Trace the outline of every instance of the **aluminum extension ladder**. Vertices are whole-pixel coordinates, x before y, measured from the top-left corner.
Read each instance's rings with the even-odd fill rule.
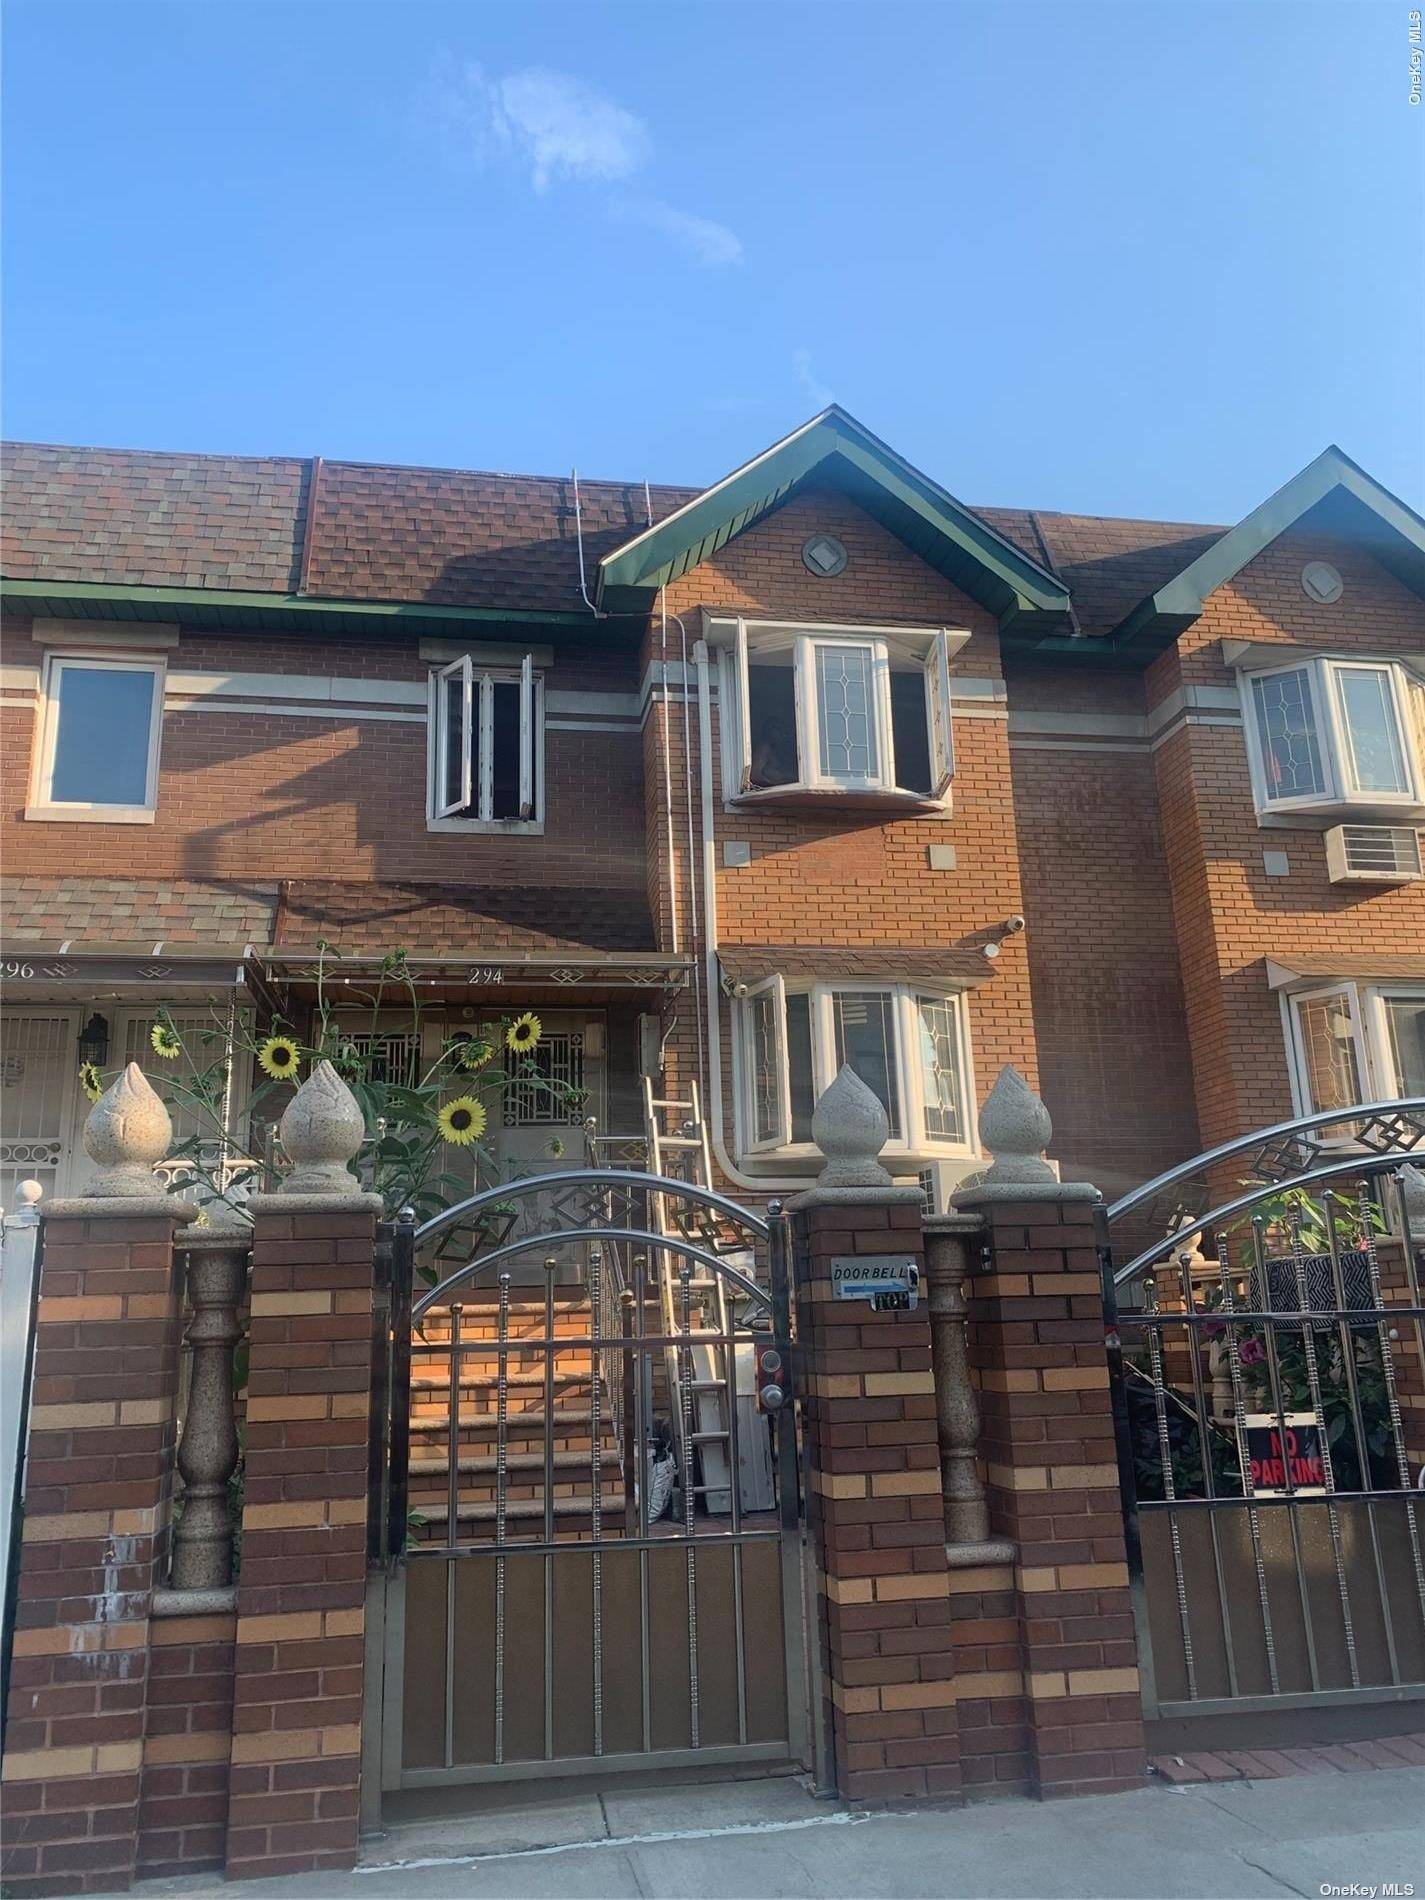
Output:
[[[667,1370],[675,1448],[681,1470],[685,1411],[690,1409],[698,1475],[694,1487],[711,1515],[731,1512],[731,1423],[727,1415],[728,1394],[755,1390],[752,1346],[693,1345],[688,1350],[691,1393],[683,1393],[678,1350],[667,1351]],[[696,1081],[687,1100],[656,1096],[652,1077],[643,1077],[644,1112],[649,1172],[713,1189],[710,1145]],[[683,1263],[669,1250],[660,1250],[658,1272],[661,1317],[665,1335],[681,1332],[686,1325],[728,1338],[732,1327],[725,1279],[719,1274],[694,1271],[687,1280],[689,1314],[685,1321]],[[687,1208],[675,1224],[677,1235],[721,1256],[741,1256],[735,1263],[750,1275],[756,1270],[745,1236],[710,1210]],[[764,1487],[758,1461],[740,1473],[742,1508],[771,1508],[760,1496]],[[663,1195],[654,1195],[652,1212],[657,1232],[670,1233]],[[749,1448],[757,1441],[739,1416],[740,1438]],[[764,1485],[770,1491],[770,1469]]]

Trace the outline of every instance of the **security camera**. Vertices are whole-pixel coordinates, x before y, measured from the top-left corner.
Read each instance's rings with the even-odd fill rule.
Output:
[[[732,990],[733,996],[740,999],[745,998],[750,994],[750,985],[744,981],[734,982]]]
[[[1022,933],[1026,927],[1026,920],[1022,914],[1013,914],[1004,920],[1003,928],[1006,934],[1012,935]]]

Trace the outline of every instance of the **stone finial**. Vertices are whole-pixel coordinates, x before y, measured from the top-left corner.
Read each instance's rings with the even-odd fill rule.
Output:
[[[173,1134],[168,1110],[136,1063],[131,1062],[90,1110],[83,1132],[83,1147],[97,1169],[83,1189],[83,1199],[145,1199],[161,1202],[169,1200],[164,1184],[154,1175],[154,1166],[167,1155]]]
[[[818,1177],[819,1188],[890,1187],[892,1178],[877,1158],[889,1138],[889,1123],[884,1107],[871,1089],[848,1065],[844,1065],[815,1105],[812,1121],[812,1140],[827,1160]]]
[[[360,1187],[347,1165],[359,1150],[365,1134],[364,1118],[355,1098],[328,1060],[318,1062],[287,1106],[280,1123],[281,1147],[295,1165],[280,1186],[282,1194],[354,1194]]]
[[[1406,1222],[1409,1238],[1425,1243],[1425,1169],[1412,1163],[1404,1163],[1400,1172]]]
[[[1052,1136],[1052,1123],[1045,1105],[1015,1068],[1004,1066],[979,1115],[979,1130],[983,1145],[994,1159],[979,1183],[984,1188],[1045,1182],[1057,1186],[1057,1176],[1042,1156]]]

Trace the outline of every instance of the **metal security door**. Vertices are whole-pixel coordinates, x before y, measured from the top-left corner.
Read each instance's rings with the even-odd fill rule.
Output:
[[[14,1208],[16,1183],[29,1177],[39,1181],[48,1199],[67,1188],[73,1137],[83,1103],[79,1087],[77,1044],[79,1013],[77,1006],[7,1008],[0,1015],[0,1207]]]
[[[484,1193],[418,1230],[398,1223],[390,1231],[388,1438],[379,1453],[384,1521],[372,1591],[382,1702],[379,1785],[387,1788],[735,1762],[810,1762],[807,1614],[795,1412],[790,1386],[791,1325],[785,1223],[763,1221],[707,1189],[629,1170],[576,1170]],[[739,1435],[762,1432],[775,1476],[772,1509],[744,1508],[744,1486],[703,1480],[694,1400],[712,1386],[724,1397],[733,1470],[758,1463]],[[705,1241],[710,1220],[738,1222],[766,1264],[762,1282],[732,1267]],[[659,1299],[659,1253],[675,1257],[677,1294],[671,1331]],[[758,1412],[737,1407],[738,1361],[764,1392]],[[514,1265],[532,1259],[544,1269],[538,1290],[517,1280]],[[568,1285],[558,1269],[572,1253],[582,1260],[584,1285]],[[725,1310],[725,1332],[701,1322]]]

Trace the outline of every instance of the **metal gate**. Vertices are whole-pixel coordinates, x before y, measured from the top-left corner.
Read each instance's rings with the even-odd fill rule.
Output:
[[[1425,1157],[1425,1098],[1322,1112],[1218,1147],[1098,1212],[1111,1383],[1146,1715],[1166,1718],[1425,1698],[1425,1339],[1420,1285],[1425,1264],[1425,1215],[1402,1164]]]
[[[376,1494],[368,1649],[368,1786],[374,1790],[729,1762],[812,1763],[807,1616],[785,1217],[763,1220],[706,1188],[636,1171],[597,1167],[543,1175],[483,1192],[419,1227],[405,1220],[383,1229],[379,1348],[384,1376],[372,1452]]]

